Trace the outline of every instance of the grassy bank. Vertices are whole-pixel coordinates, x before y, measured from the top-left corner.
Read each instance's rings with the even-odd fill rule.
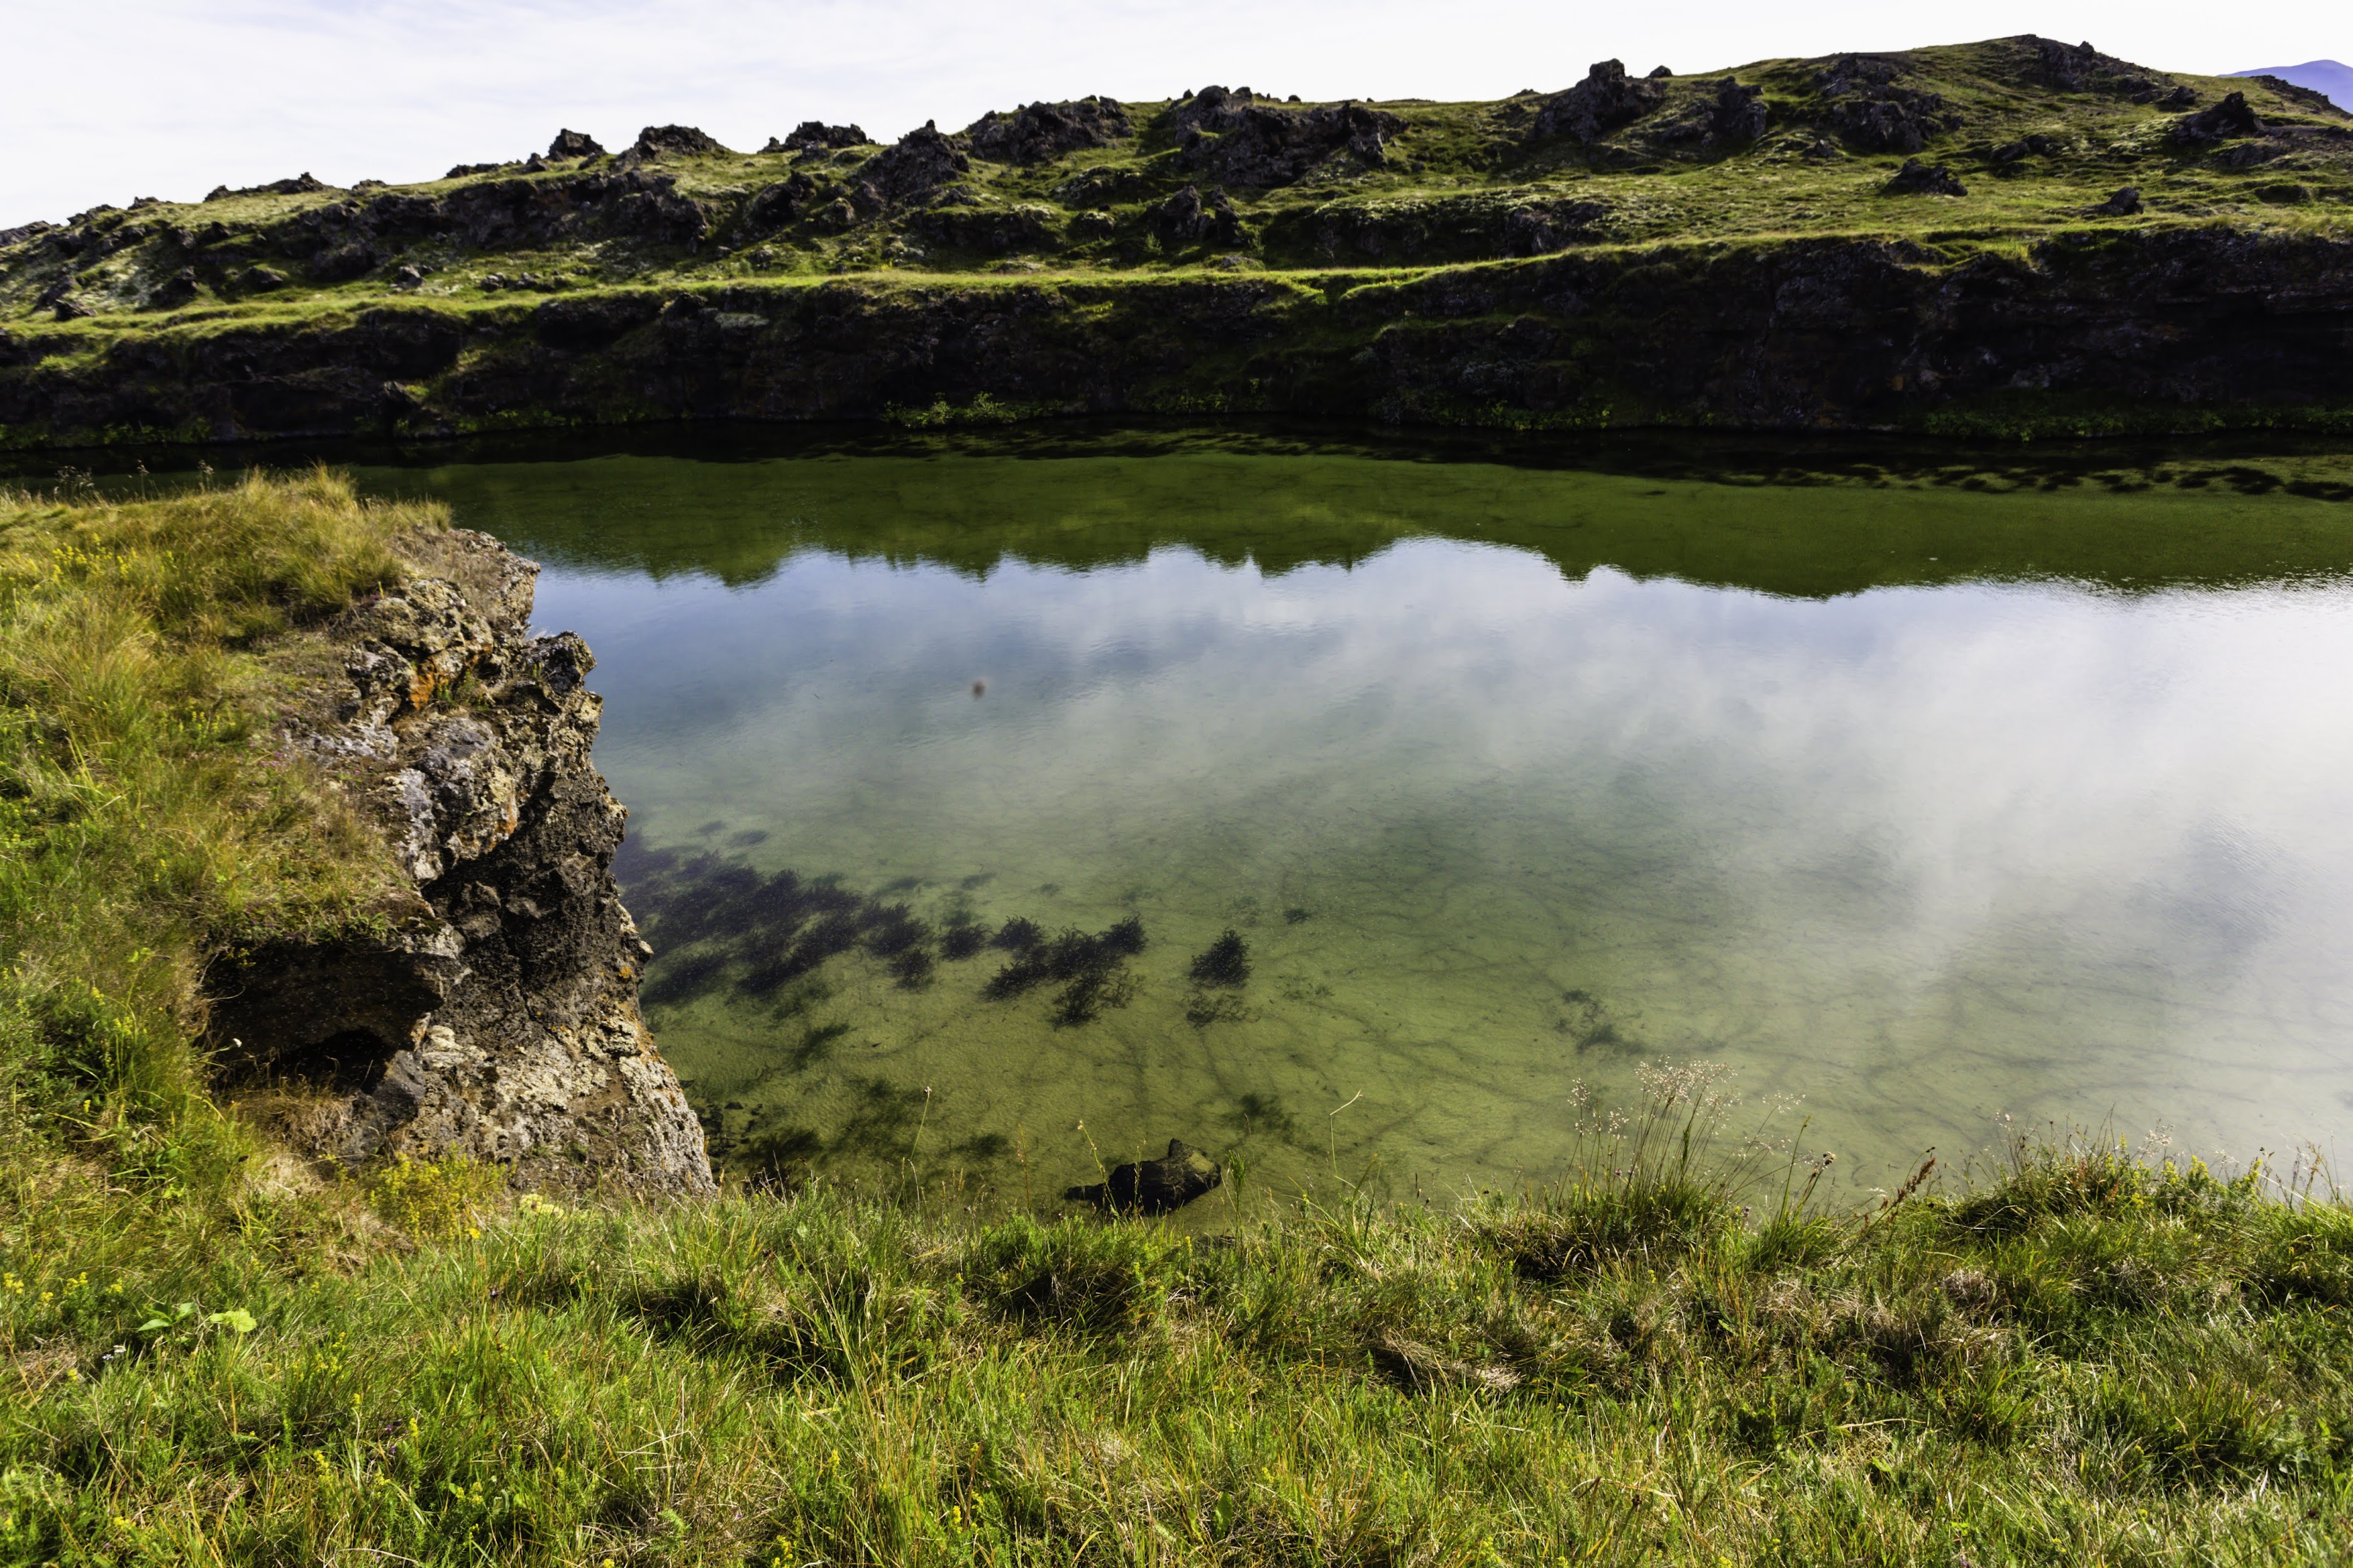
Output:
[[[1883,1214],[1746,1225],[1723,1188],[1666,1167],[1451,1215],[1334,1205],[1242,1214],[1215,1245],[1152,1225],[1000,1218],[813,1192],[666,1212],[556,1212],[535,1201],[475,1214],[411,1201],[429,1234],[412,1249],[368,1220],[354,1184],[290,1209],[223,1192],[209,1246],[135,1245],[10,1204],[5,1324],[14,1388],[0,1431],[8,1489],[0,1550],[19,1562],[828,1563],[2341,1562],[2346,1544],[2353,1224],[2337,1205],[2288,1206],[2251,1181],[2137,1163],[2107,1147],[2043,1151],[1965,1194],[1915,1195]]]
[[[399,573],[399,542],[438,513],[361,504],[340,479],[320,475],[120,503],[76,493],[0,498],[0,1563],[1634,1563],[2337,1562],[2353,1534],[2353,1215],[2306,1171],[2222,1175],[2100,1140],[2017,1147],[1970,1179],[1933,1169],[1855,1213],[1813,1203],[1821,1157],[1759,1148],[1704,1070],[1657,1073],[1631,1116],[1588,1123],[1557,1186],[1440,1208],[1366,1206],[1338,1184],[1303,1204],[1230,1180],[1176,1226],[1011,1213],[948,1186],[858,1194],[821,1185],[670,1209],[559,1206],[459,1164],[338,1173],[292,1163],[208,1094],[196,978],[214,947],[262,932],[367,919],[386,895],[378,847],[321,774],[272,742],[324,647],[308,630]]]

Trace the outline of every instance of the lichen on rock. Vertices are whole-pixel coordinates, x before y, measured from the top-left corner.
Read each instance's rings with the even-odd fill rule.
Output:
[[[289,738],[339,768],[374,804],[416,900],[396,918],[322,939],[285,939],[227,954],[213,967],[213,1027],[233,1072],[298,1089],[304,1110],[287,1129],[309,1153],[351,1165],[386,1156],[456,1153],[507,1164],[522,1186],[689,1194],[713,1190],[701,1127],[638,1012],[638,978],[649,952],[622,902],[610,868],[627,817],[589,761],[602,702],[585,684],[594,658],[575,635],[531,636],[528,626],[536,568],[484,535],[456,531],[417,544],[417,570],[404,585],[357,608],[336,632],[343,649],[342,700]]]

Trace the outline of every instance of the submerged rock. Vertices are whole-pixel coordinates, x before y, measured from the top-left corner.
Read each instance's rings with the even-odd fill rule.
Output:
[[[1090,1203],[1113,1212],[1153,1215],[1171,1212],[1222,1184],[1222,1168],[1206,1154],[1177,1139],[1171,1139],[1163,1158],[1123,1164],[1113,1169],[1107,1183],[1070,1187],[1064,1196],[1071,1201]]]

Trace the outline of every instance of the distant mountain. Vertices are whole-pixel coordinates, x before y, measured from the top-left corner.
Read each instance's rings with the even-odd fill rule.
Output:
[[[2224,73],[2235,77],[2269,76],[2322,93],[2339,108],[2353,110],[2353,68],[2333,59],[2317,59],[2299,65]]]

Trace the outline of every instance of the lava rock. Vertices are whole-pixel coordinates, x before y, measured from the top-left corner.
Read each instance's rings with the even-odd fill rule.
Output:
[[[1667,90],[1650,79],[1630,79],[1621,61],[1611,59],[1593,63],[1587,77],[1573,87],[1546,100],[1536,112],[1529,134],[1532,141],[1566,133],[1588,145],[1612,132],[1653,111],[1664,101]]]
[[[809,210],[820,193],[820,186],[806,174],[795,173],[784,181],[765,186],[754,195],[745,211],[745,222],[755,230],[767,231],[799,218]]]
[[[1161,1159],[1120,1164],[1113,1171],[1107,1183],[1071,1187],[1064,1193],[1067,1200],[1092,1204],[1115,1213],[1155,1215],[1170,1212],[1212,1191],[1222,1184],[1222,1168],[1204,1153],[1179,1140],[1172,1139]]]
[[[485,536],[453,531],[420,546],[417,573],[338,625],[343,698],[325,727],[290,732],[290,743],[335,762],[382,832],[409,890],[399,916],[373,927],[272,940],[220,955],[206,972],[215,1042],[229,1076],[310,1086],[311,1093],[280,1102],[279,1134],[303,1153],[352,1165],[398,1155],[430,1159],[455,1152],[508,1166],[518,1186],[707,1195],[713,1191],[702,1130],[638,1016],[638,972],[647,954],[609,870],[627,817],[589,761],[602,705],[584,684],[595,660],[576,636],[532,637],[529,626],[535,569]],[[379,378],[367,390],[379,408],[407,401]],[[437,699],[463,679],[475,693],[461,709]]]
[[[2185,116],[2176,121],[2168,133],[2171,141],[2179,145],[2211,145],[2230,138],[2263,135],[2264,126],[2242,92],[2233,91],[2213,107]]]
[[[628,153],[646,161],[669,156],[694,156],[726,153],[731,151],[698,128],[678,125],[644,127]]]
[[[970,171],[969,160],[960,139],[941,133],[933,121],[909,133],[866,163],[859,170],[860,177],[884,204],[900,205],[920,202]]]
[[[1386,140],[1406,129],[1399,116],[1351,103],[1301,109],[1261,103],[1248,88],[1232,89],[1211,85],[1168,110],[1164,121],[1178,141],[1177,164],[1184,169],[1204,173],[1220,184],[1256,188],[1292,184],[1335,155],[1348,153],[1369,166],[1386,163]]]
[[[1105,146],[1132,133],[1132,127],[1121,104],[1115,100],[1093,96],[1079,100],[1024,105],[1010,114],[992,110],[964,132],[975,155],[992,162],[1025,164],[1046,161],[1073,151]]]
[[[314,193],[332,188],[306,172],[300,175],[256,186],[233,189],[224,184],[215,187],[203,200],[209,202],[240,196],[265,195],[295,195]]]
[[[866,144],[872,139],[858,125],[828,125],[814,120],[803,122],[779,142],[774,137],[766,150],[772,152],[847,148]]]
[[[1768,112],[1762,100],[1762,88],[1740,84],[1736,78],[1726,77],[1715,84],[1711,97],[1703,100],[1659,133],[1666,142],[1696,143],[1703,152],[1713,153],[1731,152],[1752,142],[1764,133],[1768,122]]]
[[[2105,201],[2088,209],[2094,216],[2125,216],[2137,215],[2145,211],[2139,191],[2136,187],[2126,186],[2118,189]]]
[[[1214,188],[1205,201],[1198,187],[1189,184],[1149,210],[1148,220],[1153,230],[1166,245],[1208,244],[1230,247],[1240,241],[1239,218],[1222,188]]]
[[[915,226],[923,237],[938,244],[994,254],[1042,249],[1052,245],[1052,210],[1031,203],[1005,206],[960,205],[936,206]]]
[[[607,150],[591,136],[567,128],[560,131],[549,146],[546,155],[551,160],[567,161],[601,156]]]
[[[1832,129],[1850,144],[1868,152],[1913,153],[1924,150],[1929,140],[1961,124],[1960,115],[1950,110],[1940,94],[1905,86],[1900,79],[1911,69],[1906,62],[1878,56],[1850,55],[1838,58],[1816,76],[1816,89],[1829,104],[1828,119]]]
[[[311,268],[311,275],[320,281],[333,283],[352,280],[365,275],[378,265],[379,258],[372,246],[364,241],[357,240],[323,250],[312,258]]]
[[[145,302],[150,309],[168,310],[176,309],[191,302],[196,298],[197,289],[195,274],[192,268],[182,268],[155,288],[148,296]]]
[[[2086,41],[2073,46],[2030,36],[2022,41],[2034,47],[2036,75],[2059,91],[2093,92],[2121,97],[2143,103],[2157,101],[2170,90],[2177,95],[2188,89],[2171,89],[2148,68],[2102,53]]]
[[[1930,195],[1952,196],[1966,195],[1966,188],[1945,166],[1925,164],[1916,159],[1907,159],[1896,174],[1890,179],[1883,189],[1888,195]]]
[[[2031,156],[2046,155],[2055,150],[2058,144],[2052,137],[2036,133],[1995,148],[1989,160],[1998,166],[2006,166],[2017,163]]]

